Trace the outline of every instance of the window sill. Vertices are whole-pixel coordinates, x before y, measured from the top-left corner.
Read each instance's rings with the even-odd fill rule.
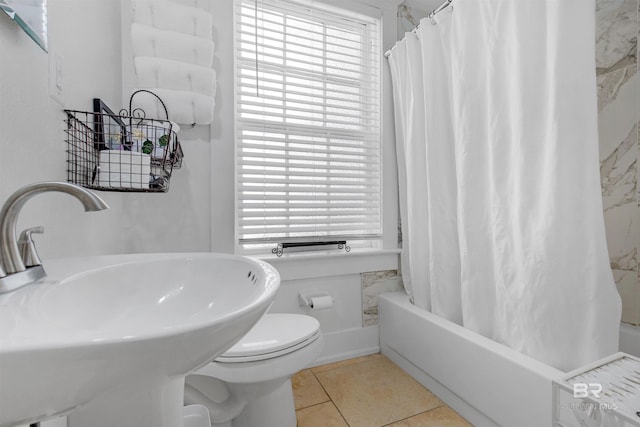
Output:
[[[398,260],[401,249],[353,249],[349,252],[341,251],[329,251],[285,254],[279,257],[273,255],[253,256],[274,266],[279,272],[282,280],[291,280],[322,277],[355,274],[366,272],[390,270],[396,270],[398,266]]]

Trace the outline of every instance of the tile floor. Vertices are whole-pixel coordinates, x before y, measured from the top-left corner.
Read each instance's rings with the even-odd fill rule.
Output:
[[[470,427],[470,424],[387,358],[380,353],[320,366],[301,371],[293,377],[292,382],[298,423],[299,427]]]

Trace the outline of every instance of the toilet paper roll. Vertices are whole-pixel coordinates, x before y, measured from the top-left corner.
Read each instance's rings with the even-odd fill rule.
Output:
[[[309,306],[311,310],[317,310],[329,308],[333,306],[333,300],[331,296],[327,295],[328,296],[322,296],[314,297],[310,298],[309,302]]]

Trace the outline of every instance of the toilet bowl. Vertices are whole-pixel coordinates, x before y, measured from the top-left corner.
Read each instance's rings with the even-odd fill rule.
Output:
[[[320,354],[323,343],[318,321],[310,316],[294,314],[266,314],[243,338],[224,354],[187,377],[185,381],[185,404],[201,404],[209,409],[212,427],[296,427],[296,418],[290,379],[297,372],[309,366]]]

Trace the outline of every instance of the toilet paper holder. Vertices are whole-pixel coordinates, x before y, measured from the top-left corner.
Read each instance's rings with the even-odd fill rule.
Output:
[[[307,294],[299,293],[298,298],[300,306],[305,306],[312,310],[324,309],[329,308],[333,306],[333,298],[329,294],[325,293],[311,294]]]

